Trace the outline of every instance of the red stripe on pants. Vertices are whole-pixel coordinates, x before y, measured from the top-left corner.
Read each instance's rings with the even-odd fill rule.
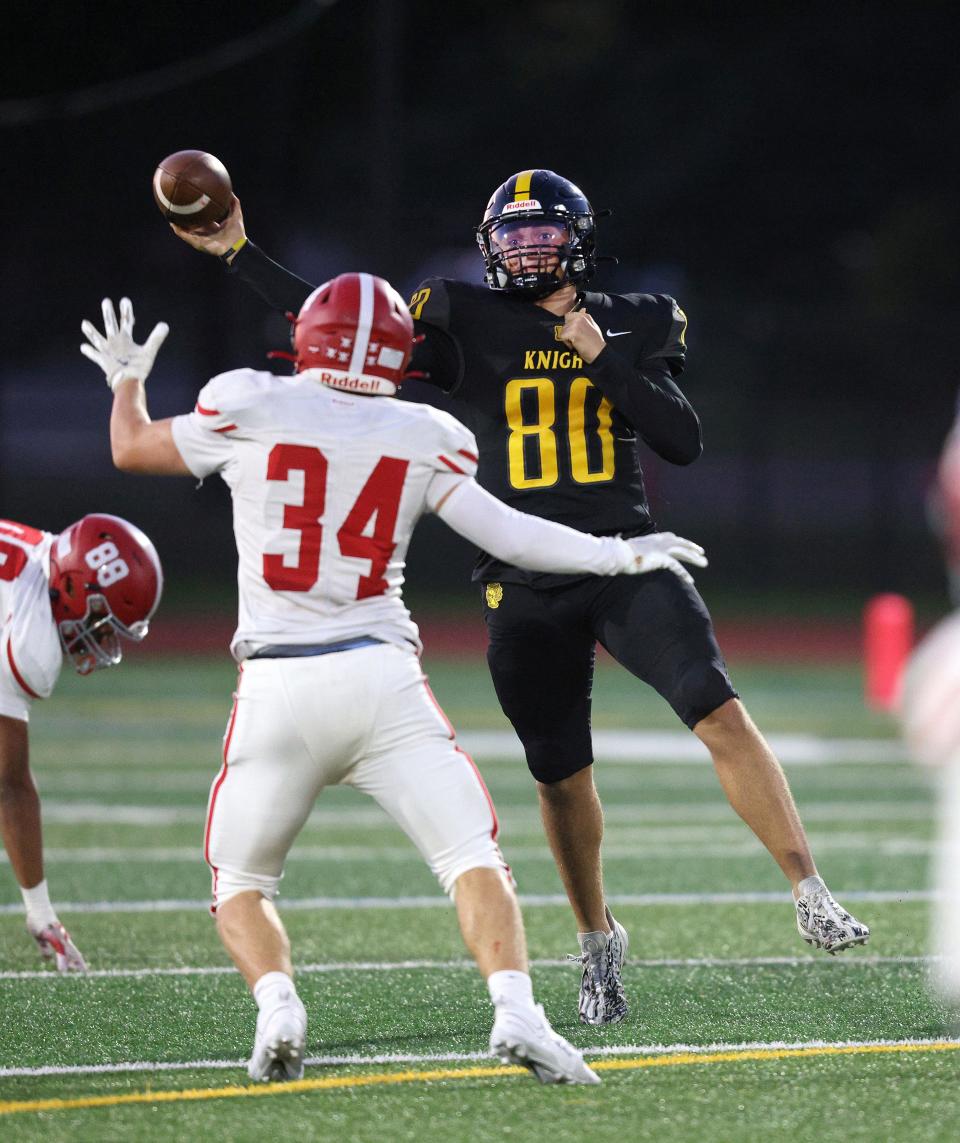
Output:
[[[218,868],[211,863],[209,850],[213,815],[217,796],[226,778],[228,771],[228,754],[237,714],[240,684],[242,680],[242,665],[239,670],[237,690],[233,696],[234,700],[226,731],[222,755],[223,760],[220,771],[211,791],[204,834],[204,859],[212,871],[213,878],[212,891],[214,902],[211,906],[211,911],[216,912],[216,897],[218,873]]]

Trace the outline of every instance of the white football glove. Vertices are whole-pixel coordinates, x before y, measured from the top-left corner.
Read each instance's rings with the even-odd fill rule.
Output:
[[[631,570],[636,574],[641,574],[658,569],[668,569],[688,584],[694,583],[692,577],[682,565],[680,561],[699,567],[706,567],[708,562],[703,548],[693,542],[669,532],[661,532],[625,540],[635,554],[636,568]]]
[[[155,357],[169,331],[168,324],[159,322],[141,347],[133,339],[134,315],[130,299],[125,297],[120,300],[120,320],[119,329],[112,301],[108,298],[103,299],[102,306],[105,334],[101,333],[91,322],[84,320],[80,328],[89,342],[80,346],[81,352],[103,370],[109,387],[113,392],[121,381],[134,378],[145,382],[151,370]]]

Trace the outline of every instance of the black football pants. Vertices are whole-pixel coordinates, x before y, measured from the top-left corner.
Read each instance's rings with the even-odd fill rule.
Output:
[[[590,719],[595,643],[600,642],[623,667],[659,692],[689,728],[736,695],[715,637],[709,613],[697,591],[667,569],[634,576],[589,577],[561,587],[533,588],[522,584],[502,583],[500,592],[482,584],[483,611],[489,637],[487,660],[500,704],[524,745],[529,768],[538,782],[559,782],[593,762]]]

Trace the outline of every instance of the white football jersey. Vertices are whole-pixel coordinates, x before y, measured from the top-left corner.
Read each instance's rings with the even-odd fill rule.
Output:
[[[49,554],[55,536],[28,526],[0,519],[0,675],[0,714],[27,721],[32,700],[50,697],[58,678],[63,660],[62,648],[52,613],[49,595]]]
[[[173,438],[186,465],[200,478],[218,471],[231,489],[238,556],[239,624],[230,648],[239,661],[265,645],[326,643],[366,635],[400,645],[419,645],[418,631],[401,599],[405,558],[414,525],[427,509],[427,489],[438,473],[474,476],[478,455],[473,434],[451,416],[428,406],[337,391],[313,380],[309,371],[289,378],[243,368],[216,376],[202,389],[194,412],[173,419]]]

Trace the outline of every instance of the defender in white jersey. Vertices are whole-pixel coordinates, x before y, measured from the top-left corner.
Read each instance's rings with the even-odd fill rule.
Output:
[[[28,724],[32,702],[52,695],[65,652],[80,675],[119,663],[121,656],[120,634],[138,641],[145,636],[162,590],[162,573],[156,551],[147,537],[134,526],[116,517],[100,514],[86,516],[56,535],[8,520],[0,520],[0,831],[25,904],[28,930],[37,942],[41,955],[62,972],[86,971],[86,965],[51,904],[44,872],[39,794],[29,767]]]
[[[419,664],[419,634],[401,598],[405,554],[416,519],[429,510],[486,550],[534,569],[601,574],[634,573],[665,567],[687,577],[678,559],[704,566],[702,549],[670,533],[631,540],[597,538],[510,510],[475,484],[476,444],[466,427],[436,409],[391,400],[411,354],[413,325],[405,303],[386,282],[365,274],[346,274],[317,289],[306,302],[295,325],[295,377],[241,369],[216,377],[204,387],[192,414],[152,423],[142,385],[167,329],[159,325],[142,348],[133,341],[131,303],[123,298],[119,327],[110,300],[103,301],[105,335],[85,321],[85,354],[102,366],[114,395],[111,435],[115,463],[126,471],[203,476],[219,473],[232,489],[241,615],[231,648],[240,665],[240,679],[224,743],[223,764],[211,790],[205,840],[220,936],[258,1001],[259,1015],[249,1074],[262,1080],[302,1075],[307,1016],[294,988],[289,942],[273,903],[289,849],[324,786],[344,783],[367,792],[400,824],[455,902],[463,936],[487,982],[496,1013],[490,1048],[497,1057],[527,1065],[543,1083],[599,1083],[579,1052],[554,1032],[532,997],[522,923],[509,871],[497,845],[497,818],[485,786],[430,692]]]
[[[941,451],[936,482],[932,490],[935,501],[955,610],[930,631],[915,651],[905,671],[899,711],[906,741],[914,760],[930,769],[937,792],[937,841],[933,865],[936,894],[931,909],[931,944],[936,957],[930,978],[936,990],[951,1010],[955,1032],[960,1026],[960,412]]]

